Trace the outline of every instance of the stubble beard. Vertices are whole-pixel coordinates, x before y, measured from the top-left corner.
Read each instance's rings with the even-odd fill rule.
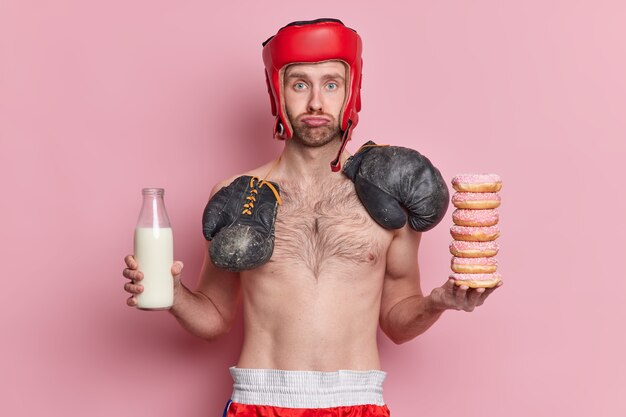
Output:
[[[305,146],[312,147],[322,147],[335,140],[341,138],[341,130],[337,121],[333,116],[326,114],[323,116],[330,118],[331,122],[327,125],[315,127],[307,126],[287,112],[287,116],[291,123],[293,131],[293,139],[297,140]],[[310,116],[310,114],[302,115],[303,116]]]

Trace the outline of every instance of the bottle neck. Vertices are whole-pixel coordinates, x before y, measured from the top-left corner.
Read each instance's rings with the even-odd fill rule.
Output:
[[[164,199],[164,189],[142,189],[143,201],[141,210],[137,224],[137,227],[146,228],[167,228],[171,227],[168,215],[165,208]]]

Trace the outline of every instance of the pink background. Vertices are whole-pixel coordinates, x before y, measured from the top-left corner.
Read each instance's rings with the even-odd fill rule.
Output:
[[[15,0],[0,2],[0,159],[3,271],[0,358],[0,416],[219,416],[232,387],[227,368],[237,360],[241,339],[240,321],[231,335],[211,344],[186,334],[166,312],[148,313],[127,308],[121,274],[124,256],[132,251],[132,233],[139,210],[141,187],[158,186],[166,188],[166,203],[175,232],[175,257],[185,262],[184,282],[194,287],[202,258],[201,213],[214,182],[271,159],[282,147],[271,139],[272,124],[261,59],[261,42],[289,21],[333,16],[358,30],[364,41],[363,111],[350,151],[368,139],[416,148],[431,158],[447,179],[460,172],[497,172],[504,178],[500,267],[506,285],[474,313],[449,312],[424,336],[398,347],[380,334],[382,365],[388,373],[384,394],[394,416],[626,416],[625,338],[626,284],[619,259],[624,257],[626,194],[618,179],[624,165],[626,129],[626,9],[622,1],[499,1],[364,1],[270,2],[147,1]],[[424,237],[420,258],[425,292],[443,283],[449,272],[450,211],[442,224]]]

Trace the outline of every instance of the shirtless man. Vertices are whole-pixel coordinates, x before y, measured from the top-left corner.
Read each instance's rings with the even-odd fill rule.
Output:
[[[279,184],[281,202],[275,220],[275,242],[270,260],[257,267],[237,272],[218,268],[209,254],[212,242],[207,241],[199,285],[195,292],[181,284],[182,262],[176,261],[172,267],[175,289],[174,304],[170,311],[183,326],[192,333],[209,340],[229,332],[239,305],[243,302],[244,338],[240,359],[230,370],[236,384],[225,415],[286,416],[326,416],[332,407],[337,416],[390,416],[382,396],[382,383],[386,374],[381,370],[376,339],[378,325],[397,344],[411,340],[426,330],[448,309],[471,311],[482,303],[494,289],[469,289],[449,281],[426,296],[421,291],[417,255],[421,234],[408,225],[395,229],[384,228],[374,220],[355,191],[355,184],[347,175],[329,170],[329,164],[338,154],[344,166],[349,158],[342,150],[353,125],[341,130],[348,107],[358,110],[352,95],[360,86],[354,86],[354,65],[339,57],[304,63],[301,58],[284,68],[280,78],[282,93],[270,92],[284,111],[284,122],[278,114],[277,135],[291,134],[279,158],[244,174]],[[123,275],[130,280],[124,287],[131,295],[127,302],[129,306],[135,306],[142,276],[133,257],[128,255]],[[315,31],[341,22],[324,19],[310,22],[298,22],[291,27]],[[233,182],[236,177],[221,182],[212,190],[212,196]]]

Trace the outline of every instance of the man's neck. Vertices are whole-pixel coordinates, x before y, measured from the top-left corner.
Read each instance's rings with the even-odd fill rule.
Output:
[[[291,178],[309,179],[316,180],[327,179],[341,174],[338,172],[331,172],[330,163],[334,160],[341,145],[341,139],[338,138],[323,146],[315,147],[305,146],[296,140],[290,139],[286,142],[283,152],[281,156],[280,171],[283,176]],[[349,155],[344,150],[341,160],[343,164]]]

